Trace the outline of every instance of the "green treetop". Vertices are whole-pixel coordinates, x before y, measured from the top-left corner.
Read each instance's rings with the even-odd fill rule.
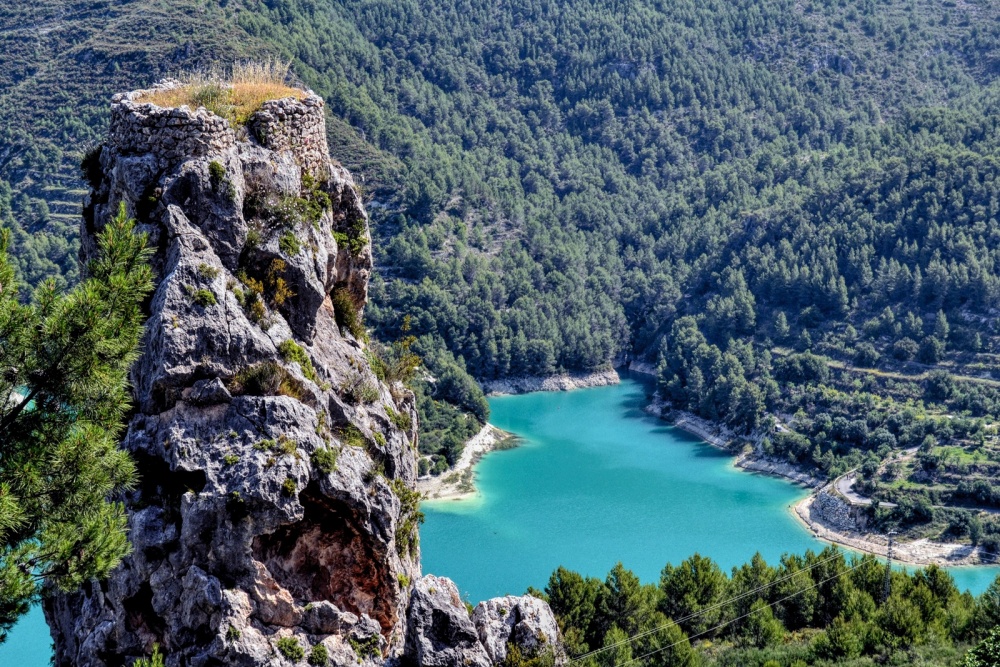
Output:
[[[136,357],[143,324],[142,302],[153,287],[146,236],[137,233],[123,206],[98,237],[98,255],[86,268],[86,278],[70,292],[60,293],[53,280],[40,285],[29,304],[20,303],[14,271],[7,256],[9,231],[0,229],[0,640],[46,586],[72,590],[88,578],[105,576],[128,551],[125,510],[113,498],[134,484],[136,470],[129,456],[117,447],[124,415],[129,406],[128,371]]]

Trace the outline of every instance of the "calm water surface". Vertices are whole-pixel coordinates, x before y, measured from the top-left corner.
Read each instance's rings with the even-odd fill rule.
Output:
[[[425,502],[426,520],[421,532],[424,571],[453,578],[471,602],[508,593],[521,594],[529,585],[541,588],[559,564],[601,578],[619,560],[646,581],[655,582],[665,562],[678,562],[696,551],[715,559],[724,569],[743,563],[758,550],[772,563],[783,553],[822,549],[824,545],[793,519],[787,508],[807,492],[780,479],[750,474],[734,469],[731,457],[643,413],[645,384],[625,378],[620,386],[559,393],[541,393],[492,399],[492,423],[525,438],[521,448],[491,454],[478,466],[479,497],[473,500]],[[0,665],[46,667],[49,663],[51,640],[41,614],[37,609],[13,631],[6,645],[0,645]],[[951,570],[960,587],[981,593],[1000,570],[996,568],[955,568]]]
[[[793,518],[788,508],[808,492],[781,479],[741,472],[732,465],[732,457],[644,413],[646,384],[625,378],[620,386],[558,393],[540,393],[491,399],[492,423],[526,439],[519,449],[489,454],[478,467],[479,497],[473,500],[424,502],[426,521],[421,531],[424,571],[451,577],[472,602],[499,595],[523,593],[529,585],[541,588],[559,564],[601,579],[619,560],[648,582],[656,582],[665,563],[676,563],[695,552],[711,557],[725,569],[749,560],[757,550],[772,564],[785,552],[818,551],[826,546]],[[952,568],[960,587],[980,593],[999,572],[999,568]]]

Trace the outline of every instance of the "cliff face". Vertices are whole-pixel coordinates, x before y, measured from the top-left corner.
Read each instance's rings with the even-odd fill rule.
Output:
[[[79,593],[47,599],[45,609],[55,641],[57,666],[130,665],[159,643],[170,665],[284,665],[298,663],[291,638],[308,653],[322,643],[332,664],[381,664],[387,660],[426,664],[489,664],[508,641],[542,637],[553,647],[558,635],[548,607],[520,617],[497,640],[497,611],[484,610],[475,624],[456,595],[438,596],[447,585],[420,578],[415,477],[416,416],[411,393],[378,379],[354,321],[365,306],[372,262],[367,217],[349,172],[329,160],[322,100],[313,95],[269,102],[239,130],[206,110],[165,109],[141,102],[141,91],[114,98],[110,136],[87,168],[94,188],[84,214],[82,254],[86,260],[98,231],[123,202],[156,247],[157,288],[151,301],[142,357],[132,371],[137,408],[123,442],[139,463],[143,482],[127,499],[133,552],[107,582],[92,582]]]

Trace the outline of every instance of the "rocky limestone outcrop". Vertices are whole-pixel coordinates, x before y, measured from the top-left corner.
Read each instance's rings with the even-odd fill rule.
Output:
[[[490,663],[486,651],[480,642],[476,629],[454,583],[445,578],[428,575],[416,582],[411,600],[405,655],[408,662],[423,667],[448,667],[462,665],[470,667],[487,667]]]
[[[122,204],[149,236],[156,276],[141,356],[131,375],[137,406],[122,443],[138,462],[142,483],[125,498],[133,551],[107,581],[90,583],[77,593],[53,595],[43,605],[54,638],[57,666],[131,665],[159,644],[170,667],[220,665],[277,666],[297,663],[295,644],[308,655],[322,644],[332,665],[426,662],[409,647],[432,645],[441,665],[490,664],[489,655],[456,592],[444,605],[420,576],[415,479],[416,416],[413,397],[402,385],[388,386],[372,371],[370,351],[351,323],[364,311],[372,263],[367,216],[350,174],[329,158],[322,100],[311,94],[268,102],[239,129],[204,109],[165,109],[145,102],[143,91],[114,97],[108,139],[86,164],[93,189],[83,215],[81,257],[93,254],[95,236]],[[442,610],[464,616],[453,634],[437,635]]]
[[[495,663],[503,662],[508,655],[508,644],[514,644],[529,655],[536,655],[548,651],[552,652],[556,663],[561,663],[565,660],[559,640],[559,629],[551,609],[543,600],[530,596],[507,596],[481,602],[474,609],[472,618],[480,639],[491,661]]]
[[[428,575],[416,582],[411,597],[408,629],[404,654],[404,662],[425,667],[484,667],[505,662],[509,645],[516,645],[525,658],[549,654],[554,665],[564,665],[567,659],[561,644],[558,626],[550,607],[543,600],[530,596],[504,596],[479,603],[470,615],[454,583],[445,578]]]

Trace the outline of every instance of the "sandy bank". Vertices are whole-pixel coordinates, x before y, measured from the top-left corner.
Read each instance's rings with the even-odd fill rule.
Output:
[[[563,391],[581,388],[616,385],[620,383],[620,377],[614,369],[608,369],[589,373],[578,373],[549,376],[524,376],[485,381],[481,382],[484,392],[490,395],[503,395],[520,394],[541,391]]]
[[[885,556],[888,550],[888,541],[886,536],[864,530],[867,523],[866,505],[851,503],[840,495],[831,491],[832,485],[802,469],[784,461],[769,458],[748,447],[733,461],[736,467],[748,471],[777,476],[816,490],[792,507],[794,516],[820,539],[866,553]],[[996,564],[995,557],[981,549],[968,544],[935,542],[924,538],[894,543],[894,559],[905,564],[918,565],[936,564],[944,566]],[[731,452],[736,438],[728,429],[688,413],[678,411],[668,412],[663,404],[654,402],[647,410],[668,419],[676,426],[700,438],[710,445]]]
[[[496,448],[499,443],[509,443],[514,436],[488,423],[481,431],[467,442],[461,456],[452,469],[438,476],[427,475],[416,479],[415,489],[427,499],[458,500],[474,497],[478,494],[474,484],[475,476],[474,467],[484,455]]]

